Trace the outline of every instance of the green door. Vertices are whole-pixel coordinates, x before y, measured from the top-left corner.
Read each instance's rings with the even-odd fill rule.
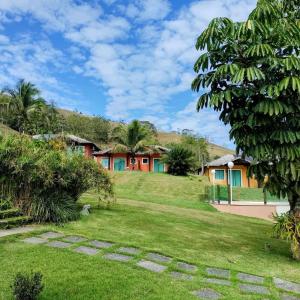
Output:
[[[114,170],[117,171],[124,171],[125,169],[125,158],[115,158],[114,161]]]
[[[241,187],[242,183],[241,172],[241,170],[232,170],[232,186],[235,187]],[[228,177],[229,179],[230,180],[230,173],[231,173],[229,170],[229,175]],[[231,182],[229,181],[229,183]]]
[[[164,171],[164,164],[159,161],[161,160],[157,159],[154,159],[154,172],[161,173],[165,172]]]

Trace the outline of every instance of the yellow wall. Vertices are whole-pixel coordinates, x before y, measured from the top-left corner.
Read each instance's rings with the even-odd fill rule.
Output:
[[[248,178],[247,175],[247,168],[249,167],[242,165],[235,165],[233,168],[233,170],[241,170],[242,184],[241,188],[242,187],[256,188],[258,187],[258,183],[256,179],[254,177]],[[213,169],[216,170],[225,170],[225,175],[224,180],[215,180],[215,184],[218,185],[227,185],[228,176],[227,172],[228,168],[225,166],[221,166],[219,167],[206,167],[205,172],[204,174],[209,177],[210,182],[212,183],[213,181],[213,176],[211,172]]]

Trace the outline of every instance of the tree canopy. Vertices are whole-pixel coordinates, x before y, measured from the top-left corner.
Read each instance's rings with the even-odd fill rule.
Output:
[[[0,105],[1,121],[17,131],[28,133],[28,134],[51,133],[61,130],[62,124],[61,119],[53,104],[49,104],[40,96],[40,92],[37,87],[33,84],[24,80],[20,80],[14,88],[5,88],[0,95]]]
[[[120,150],[124,150],[128,152],[133,160],[134,160],[137,152],[145,150],[147,146],[151,145],[154,141],[154,137],[153,132],[148,126],[143,124],[137,120],[133,120],[130,124],[127,125],[121,124],[113,130],[113,139],[115,142],[115,149],[116,151]],[[134,170],[134,163],[133,168]]]
[[[219,18],[213,19],[197,40],[196,49],[203,52],[194,64],[194,70],[198,74],[192,84],[192,89],[197,92],[208,90],[200,96],[197,107],[198,110],[208,106],[220,113],[220,120],[231,126],[230,137],[235,140],[237,151],[254,158],[256,162],[252,167],[251,171],[261,180],[268,174],[268,182],[266,187],[274,194],[288,197],[292,212],[300,211],[300,56],[300,0],[258,0],[257,6],[251,13],[245,22],[234,22],[227,18]]]

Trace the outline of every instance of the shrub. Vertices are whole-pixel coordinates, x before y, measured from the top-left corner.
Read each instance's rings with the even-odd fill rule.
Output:
[[[99,192],[108,196],[112,196],[113,192],[111,182],[107,173],[92,160],[79,155],[69,155],[64,151],[54,149],[47,143],[33,140],[24,136],[19,137],[10,137],[0,140],[0,182],[13,201],[14,206],[18,207],[27,215],[32,217],[35,221],[42,222],[48,221],[52,222],[61,223],[76,219],[79,215],[79,210],[76,203],[80,196],[86,191],[91,188],[96,188]]]
[[[299,260],[300,260],[300,216],[298,215],[293,214],[289,213],[285,214],[280,215],[275,215],[274,218],[276,222],[274,226],[274,233],[277,238],[279,238],[287,240],[291,242],[291,248],[292,254],[294,259]]]
[[[38,272],[37,273],[31,274],[26,274],[18,273],[15,278],[12,286],[14,298],[17,300],[36,300],[43,289],[42,278],[42,274]]]
[[[168,165],[168,173],[174,175],[182,175],[184,176],[188,174],[188,172],[192,170],[195,162],[194,161],[194,156],[192,152],[181,145],[177,144],[179,145],[174,145],[171,149],[163,158],[162,161]]]

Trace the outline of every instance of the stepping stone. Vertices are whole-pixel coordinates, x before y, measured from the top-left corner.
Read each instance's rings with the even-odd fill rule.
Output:
[[[176,271],[170,273],[173,278],[183,280],[193,280],[194,277],[191,275],[179,272],[174,272]]]
[[[165,256],[155,253],[148,253],[147,258],[151,260],[153,260],[158,262],[167,263],[171,262],[172,258]]]
[[[239,280],[251,283],[259,283],[263,284],[264,280],[264,278],[260,276],[257,276],[244,273],[239,273],[238,272],[237,277]]]
[[[83,246],[79,247],[73,250],[76,252],[85,254],[90,255],[96,255],[99,251],[97,249]]]
[[[89,244],[97,248],[109,248],[113,246],[115,244],[108,242],[101,241],[93,240],[95,241],[91,241]]]
[[[227,286],[231,286],[231,282],[228,280],[221,279],[211,278],[205,278],[205,282],[219,285]]]
[[[290,292],[299,293],[300,295],[300,284],[291,282],[284,280],[283,280],[279,278],[274,278],[273,280],[275,285],[277,288],[285,290]]]
[[[230,271],[228,270],[216,268],[206,268],[206,273],[209,275],[222,278],[229,279],[230,277]]]
[[[221,294],[220,294],[214,290],[209,288],[205,288],[197,291],[193,291],[192,294],[201,299],[207,299],[218,300],[221,296]]]
[[[239,286],[240,290],[246,293],[253,293],[257,294],[266,295],[270,294],[269,290],[266,287],[262,286],[246,284],[239,284]]]
[[[197,266],[182,262],[178,262],[177,264],[177,268],[185,271],[189,271],[193,272],[197,271],[198,267],[197,269]]]
[[[53,241],[47,244],[47,245],[51,247],[60,248],[66,248],[71,246],[73,244],[69,243],[68,243],[60,241]]]
[[[60,233],[54,232],[47,232],[42,234],[41,233],[40,237],[46,239],[59,238],[64,236],[65,235]]]
[[[142,260],[138,262],[137,265],[145,269],[158,273],[160,273],[167,269],[167,267],[153,262],[151,261]]]
[[[120,254],[112,253],[108,253],[104,255],[104,258],[115,261],[126,262],[132,259],[132,258],[133,257]]]
[[[136,255],[140,253],[141,251],[139,249],[131,247],[122,247],[120,248],[116,251],[123,253],[134,255]]]
[[[42,244],[48,242],[47,240],[37,237],[29,237],[31,238],[27,238],[23,240],[23,242],[31,244]]]
[[[63,240],[71,243],[75,243],[87,241],[87,239],[83,237],[79,236],[69,236],[63,239]]]
[[[281,300],[300,300],[300,297],[295,296],[287,294],[282,294],[281,296]]]

